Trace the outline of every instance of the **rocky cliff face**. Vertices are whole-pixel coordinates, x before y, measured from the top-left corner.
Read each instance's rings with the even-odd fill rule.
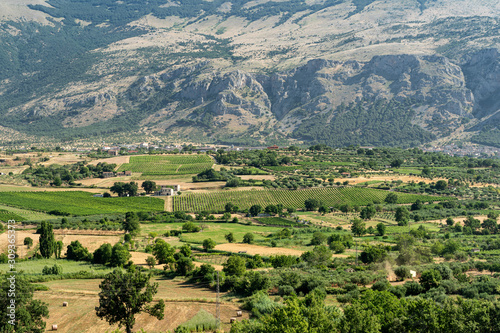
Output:
[[[476,93],[481,101],[491,97],[500,82],[488,68],[481,72],[472,69],[474,65],[483,68],[484,61],[491,66],[492,53],[477,60],[474,56],[469,63],[469,72],[475,73],[469,84],[461,67],[440,56],[392,55],[375,57],[368,62],[349,61],[343,62],[318,59],[312,60],[306,64],[290,71],[268,75],[247,73],[239,70],[226,73],[209,73],[208,67],[201,71],[199,67],[188,67],[152,77],[143,77],[130,87],[128,96],[135,96],[132,100],[146,100],[167,86],[173,101],[187,101],[191,111],[184,115],[188,118],[196,118],[200,108],[223,121],[229,115],[250,118],[268,117],[276,120],[274,127],[284,133],[290,134],[299,122],[314,116],[334,110],[340,105],[363,100],[375,101],[380,99],[402,101],[410,99],[417,112],[411,121],[438,135],[446,134],[461,125],[462,118],[473,119],[475,114],[489,112],[476,102]],[[335,115],[328,120],[335,121]],[[190,75],[196,72],[200,75]]]
[[[472,55],[460,66],[441,56],[394,55],[376,56],[367,62],[314,59],[292,70],[270,74],[258,74],[237,70],[226,72],[216,71],[210,62],[200,62],[142,77],[129,84],[124,92],[107,89],[52,100],[24,110],[27,119],[31,121],[42,118],[58,116],[65,128],[88,126],[96,122],[133,121],[151,131],[177,136],[180,132],[200,135],[227,142],[230,138],[251,136],[258,141],[276,137],[293,139],[302,122],[334,124],[338,119],[338,107],[362,101],[368,112],[369,106],[382,100],[410,105],[411,111],[406,109],[403,126],[417,126],[439,137],[446,136],[465,123],[477,129],[497,123],[500,116],[500,56],[497,50],[486,50]],[[433,136],[422,135],[422,142]]]

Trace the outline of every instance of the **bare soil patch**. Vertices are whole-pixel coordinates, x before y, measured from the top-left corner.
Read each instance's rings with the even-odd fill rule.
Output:
[[[58,332],[77,333],[98,333],[115,330],[117,326],[112,326],[95,315],[95,308],[98,304],[99,280],[65,280],[63,281],[53,281],[44,284],[49,285],[50,291],[40,291],[35,293],[35,298],[48,302],[50,317],[47,321],[47,328],[51,328],[53,324],[58,324]],[[215,315],[216,311],[215,299],[217,294],[210,289],[174,280],[156,280],[159,284],[158,293],[154,300],[164,299],[166,303],[164,319],[160,321],[146,314],[137,315],[134,331],[144,330],[153,333],[164,332],[168,330],[173,331],[176,327],[192,318],[197,312],[203,309]],[[223,301],[220,307],[221,320],[225,331],[230,329],[229,321],[231,317],[236,317],[236,311],[240,310],[238,306],[231,302]],[[237,320],[248,319],[248,312]],[[69,307],[63,307],[62,302],[69,302]]]
[[[73,241],[78,241],[92,253],[103,244],[106,243],[113,245],[120,241],[120,236],[116,235],[93,235],[71,234],[66,234],[62,233],[60,234],[56,234],[55,237],[56,241],[62,240],[63,244],[63,249],[62,254],[65,255],[66,247]]]
[[[89,163],[89,164],[93,165],[97,165],[99,163],[106,163],[111,164],[115,163],[118,166],[125,163],[129,163],[130,157],[131,156],[116,156],[114,157],[106,158],[95,160]]]
[[[35,230],[16,230],[16,235],[15,242],[17,253],[21,258],[25,257],[28,253],[31,250],[38,244],[39,240],[39,235],[37,235]],[[0,253],[6,253],[9,244],[8,239],[8,234],[9,233],[5,232],[0,235]],[[30,250],[24,244],[24,239],[29,236],[33,241],[33,245]]]
[[[239,177],[243,180],[255,179],[256,180],[275,180],[275,176],[273,175],[240,175],[242,176],[237,176]]]

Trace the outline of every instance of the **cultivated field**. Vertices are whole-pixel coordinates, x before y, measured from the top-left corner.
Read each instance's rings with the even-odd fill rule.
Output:
[[[285,207],[299,208],[303,208],[305,200],[312,198],[318,200],[329,207],[338,204],[366,205],[375,201],[383,202],[389,192],[382,190],[358,188],[314,188],[316,189],[290,190],[241,191],[224,191],[205,193],[190,193],[173,198],[174,202],[174,211],[219,211],[223,210],[226,203],[231,202],[236,205],[241,209],[247,209],[256,204],[260,205],[264,207],[270,204],[281,204]],[[398,203],[411,203],[418,199],[423,201],[438,200],[441,198],[424,195],[397,193],[398,197]]]
[[[192,174],[196,174],[212,167],[213,163],[212,158],[206,155],[159,155],[154,156],[134,156],[130,157],[130,162],[123,164],[119,167],[118,171],[126,171],[139,172],[143,175],[152,176],[173,175]]]
[[[78,191],[62,192],[64,191],[55,191],[53,192],[0,192],[0,202],[6,205],[27,209],[45,212],[55,211],[75,215],[85,215],[115,213],[124,213],[130,211],[164,211],[164,201],[160,199],[151,197],[111,198],[93,197],[90,193]]]

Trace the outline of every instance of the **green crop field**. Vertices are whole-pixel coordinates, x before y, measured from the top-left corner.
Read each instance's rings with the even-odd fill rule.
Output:
[[[55,264],[61,265],[64,273],[76,273],[82,271],[88,271],[88,270],[107,273],[112,271],[113,269],[105,266],[99,265],[93,265],[87,262],[75,261],[68,260],[64,259],[46,259],[32,260],[20,261],[16,262],[16,270],[22,271],[26,274],[42,274],[42,271],[45,266],[51,267]],[[5,272],[9,270],[9,264],[0,264],[0,272]]]
[[[163,211],[165,202],[161,199],[148,197],[137,197],[111,198],[93,197],[92,193],[77,191],[59,191],[57,192],[0,192],[0,202],[5,205],[26,209],[45,212],[57,211],[68,214],[75,215],[86,215],[116,213],[124,213],[130,211]]]
[[[143,175],[171,175],[196,174],[212,167],[213,161],[209,156],[205,155],[154,155],[152,156],[132,156],[129,163],[122,164],[119,169],[119,171],[126,171],[139,172]]]
[[[9,220],[21,221],[25,220],[23,217],[17,214],[7,210],[1,209],[0,210],[0,221],[2,221],[6,222]]]
[[[21,217],[20,221],[29,220],[27,221],[42,220],[54,218],[54,216],[42,212],[25,209],[14,207],[2,205],[0,205],[0,209],[10,212],[17,215]]]
[[[315,189],[291,190],[257,190],[235,191],[220,191],[207,193],[185,194],[179,196],[173,197],[174,211],[190,211],[194,212],[203,211],[223,211],[226,203],[231,202],[236,205],[241,209],[247,209],[254,205],[260,205],[264,207],[270,204],[281,204],[285,207],[298,208],[303,208],[305,200],[311,198],[320,200],[324,204],[330,206],[337,204],[366,205],[375,201],[383,202],[389,192],[382,190],[366,188],[313,188]],[[425,201],[438,201],[445,198],[425,195],[398,193],[398,203],[402,204],[415,202],[418,199]]]

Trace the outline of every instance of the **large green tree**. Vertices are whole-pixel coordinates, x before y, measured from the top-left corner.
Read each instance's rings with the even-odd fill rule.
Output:
[[[127,212],[126,214],[125,221],[123,225],[124,230],[129,232],[132,235],[137,235],[140,231],[140,226],[139,219],[136,213],[134,212]]]
[[[43,320],[44,317],[48,319],[49,315],[47,304],[39,300],[33,300],[33,293],[34,289],[31,284],[19,276],[12,279],[8,276],[3,276],[0,280],[0,315],[2,319],[0,321],[0,332],[5,332],[40,333],[45,332],[45,328],[46,324]],[[11,300],[15,299],[15,316],[11,315]],[[15,284],[15,297],[13,297],[11,289],[11,284]]]
[[[143,182],[141,186],[148,194],[156,190],[157,185],[156,184],[154,181],[147,180]]]
[[[39,231],[40,235],[39,240],[40,254],[45,258],[50,258],[55,250],[55,241],[52,224],[42,220]]]
[[[153,252],[152,252],[158,262],[158,264],[167,264],[171,263],[175,261],[174,258],[175,249],[163,240],[161,239],[157,239],[154,246],[153,247]]]
[[[160,320],[164,318],[164,311],[165,305],[163,299],[153,306],[149,305],[152,301],[154,296],[158,290],[158,283],[150,284],[149,280],[151,276],[143,274],[138,271],[124,273],[120,270],[116,270],[106,276],[99,286],[101,290],[99,294],[99,306],[95,308],[97,316],[105,320],[110,324],[114,324],[118,323],[120,327],[124,326],[127,333],[131,333],[135,322],[135,315],[144,311]]]

